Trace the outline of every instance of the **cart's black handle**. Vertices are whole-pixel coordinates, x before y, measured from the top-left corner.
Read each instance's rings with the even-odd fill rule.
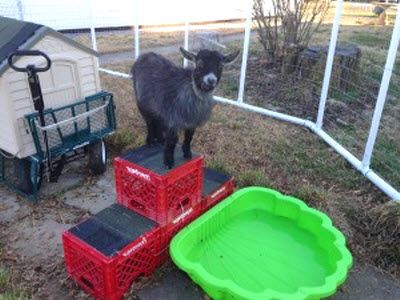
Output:
[[[49,70],[51,66],[51,61],[47,54],[44,53],[38,50],[15,50],[8,58],[8,63],[12,69],[13,69],[18,72],[29,72],[33,70],[37,72],[45,72]],[[18,57],[25,56],[41,56],[46,59],[46,63],[47,63],[45,67],[40,67],[40,68],[33,65],[29,65],[29,69],[27,65],[27,67],[17,67],[14,63],[14,57]]]
[[[44,53],[40,51],[36,50],[15,50],[8,58],[8,63],[11,68],[18,72],[23,72],[27,73],[29,85],[34,106],[35,110],[38,111],[39,115],[40,125],[45,127],[44,108],[44,102],[42,93],[40,83],[39,77],[37,73],[41,72],[45,72],[49,70],[51,66],[51,61],[49,57]],[[25,67],[17,67],[14,63],[14,57],[21,57],[24,56],[38,56],[43,57],[46,61],[46,67],[37,67],[33,64],[29,64]],[[46,130],[45,132],[44,130],[43,135],[46,151],[47,164],[50,174],[53,173],[53,168],[51,160],[51,155],[49,149],[48,139]]]

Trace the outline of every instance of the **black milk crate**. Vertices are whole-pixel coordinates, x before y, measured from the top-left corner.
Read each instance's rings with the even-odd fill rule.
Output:
[[[233,177],[209,168],[203,168],[203,178],[202,201],[202,206],[203,213],[233,193],[234,189],[234,182]]]

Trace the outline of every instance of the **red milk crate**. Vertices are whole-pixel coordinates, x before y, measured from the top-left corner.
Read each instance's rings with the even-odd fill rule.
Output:
[[[122,299],[124,293],[128,290],[135,279],[143,275],[148,276],[164,261],[163,252],[169,240],[163,228],[156,223],[149,229],[142,226],[144,232],[135,238],[133,234],[121,234],[120,229],[124,228],[124,216],[134,213],[125,208],[119,206],[116,214],[109,216],[109,220],[105,222],[97,215],[76,226],[68,231],[64,232],[62,236],[67,273],[82,288],[96,298],[109,300]],[[125,230],[139,234],[137,229],[130,226]],[[108,225],[112,219],[119,224],[113,227]],[[124,209],[129,212],[120,213]],[[134,239],[129,242],[130,236]],[[136,215],[139,219],[144,217]]]
[[[227,197],[233,193],[234,189],[234,182],[233,177],[227,175],[212,169],[208,168],[203,168],[203,178],[202,201],[202,212],[205,212]]]
[[[167,224],[188,209],[195,206],[201,202],[202,178],[202,171],[203,157],[199,155],[195,155],[191,160],[184,160],[180,146],[175,152],[175,168],[167,170],[163,163],[163,148],[159,146],[150,147],[144,146],[117,158],[114,161],[116,189],[117,193],[117,202],[138,213],[162,225]]]

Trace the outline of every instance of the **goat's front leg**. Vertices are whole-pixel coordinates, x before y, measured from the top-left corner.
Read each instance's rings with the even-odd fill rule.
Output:
[[[161,144],[164,144],[165,140],[164,135],[164,131],[165,131],[161,121],[157,121],[156,124],[156,130],[155,128],[157,142]]]
[[[176,128],[170,128],[167,130],[166,139],[164,153],[164,163],[170,170],[174,165],[174,153],[175,147],[178,141],[178,133]]]
[[[185,159],[190,159],[192,158],[191,143],[193,136],[195,132],[195,129],[186,129],[184,133],[184,141],[182,146],[183,154]]]

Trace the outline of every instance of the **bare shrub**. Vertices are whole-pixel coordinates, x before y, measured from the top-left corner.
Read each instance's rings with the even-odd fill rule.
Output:
[[[272,7],[270,11],[265,11],[265,0],[254,0],[254,5],[253,16],[256,22],[259,39],[265,51],[267,58],[272,65],[282,67],[282,72],[287,74],[293,71],[293,67],[297,64],[298,57],[300,52],[307,47],[313,35],[317,30],[326,16],[330,4],[330,0],[272,0]]]

